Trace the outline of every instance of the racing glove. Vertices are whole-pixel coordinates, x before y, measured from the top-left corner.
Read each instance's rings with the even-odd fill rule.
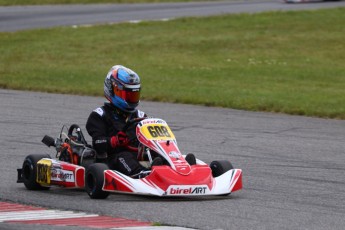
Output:
[[[110,139],[110,143],[112,148],[123,147],[124,147],[128,146],[129,142],[128,136],[123,132],[121,131],[117,133],[117,135],[111,137]]]

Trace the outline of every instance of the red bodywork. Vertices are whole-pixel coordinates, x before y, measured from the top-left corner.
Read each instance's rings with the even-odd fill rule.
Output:
[[[37,182],[45,186],[57,185],[58,186],[70,188],[84,188],[85,184],[85,168],[81,166],[76,165],[69,163],[48,158],[42,158],[37,164]]]

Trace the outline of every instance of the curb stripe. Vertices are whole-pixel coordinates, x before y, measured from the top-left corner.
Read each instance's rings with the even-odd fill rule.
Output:
[[[0,222],[6,221],[23,220],[21,221],[34,220],[57,219],[67,219],[71,218],[82,217],[86,218],[91,217],[97,216],[99,215],[82,213],[76,213],[69,211],[49,210],[37,210],[39,211],[34,211],[6,212],[2,212],[0,215]]]
[[[193,230],[190,228],[167,226],[152,226],[153,222],[147,222],[123,218],[119,218],[107,216],[100,216],[96,214],[90,214],[83,212],[79,212],[56,210],[48,209],[41,207],[36,207],[27,205],[15,204],[17,203],[0,202],[0,223],[32,224],[62,226],[76,226],[102,229],[125,230]]]
[[[0,202],[0,215],[2,211],[3,212],[19,211],[23,210],[24,211],[31,210],[45,210],[44,208],[31,206],[16,204],[14,203]]]
[[[7,221],[11,223],[35,224],[40,224],[60,226],[79,226],[95,228],[111,228],[128,227],[151,226],[151,223],[145,222],[135,221],[127,219],[121,218],[116,218],[105,216],[95,216],[97,217],[92,217],[84,218],[86,217],[76,218],[70,218],[60,219],[35,220],[13,221]]]
[[[40,207],[36,207],[27,205],[23,205],[12,203],[4,202],[0,202],[0,222],[24,224],[40,224],[44,225],[67,226],[77,226],[95,228],[112,228],[116,229],[120,228],[137,227],[147,227],[152,226],[152,222],[146,222],[123,218],[118,218],[107,216],[100,216],[96,214],[90,214],[83,212],[66,211],[58,210],[51,210]]]

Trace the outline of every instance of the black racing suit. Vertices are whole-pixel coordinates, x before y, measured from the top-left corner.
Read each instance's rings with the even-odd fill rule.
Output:
[[[110,169],[116,170],[127,175],[135,175],[146,169],[137,161],[137,152],[132,152],[124,147],[120,147],[112,148],[110,140],[112,136],[115,136],[118,132],[122,130],[128,120],[140,117],[146,117],[146,114],[139,110],[137,110],[133,113],[125,113],[117,109],[116,107],[109,103],[105,103],[103,106],[96,109],[90,114],[86,124],[86,128],[89,134],[92,138],[93,147],[97,153],[96,161],[107,163]],[[135,124],[131,125],[126,132],[126,133],[130,141],[129,146],[138,147],[139,143],[136,137],[135,128]]]

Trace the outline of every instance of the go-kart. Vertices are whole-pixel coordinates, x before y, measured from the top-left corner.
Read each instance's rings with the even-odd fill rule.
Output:
[[[91,198],[106,198],[110,192],[128,193],[159,196],[191,196],[214,195],[227,195],[242,188],[242,173],[241,169],[234,169],[229,161],[213,161],[210,166],[198,159],[194,165],[189,164],[179,150],[175,137],[170,128],[163,119],[150,118],[139,121],[136,127],[136,132],[137,138],[142,146],[140,153],[138,156],[140,160],[147,158],[150,164],[153,161],[152,152],[164,159],[165,165],[153,166],[150,170],[142,172],[143,177],[135,178],[125,175],[117,171],[108,169],[106,165],[102,164],[94,164],[90,166],[85,175],[85,189]]]
[[[148,169],[136,175],[128,176],[117,171],[109,169],[105,163],[94,163],[96,152],[86,142],[79,127],[75,126],[78,135],[74,136],[70,128],[67,135],[63,133],[56,140],[46,136],[42,141],[49,146],[55,146],[57,150],[57,161],[45,155],[29,155],[24,161],[22,169],[18,169],[18,182],[24,182],[27,189],[46,189],[53,185],[68,187],[84,188],[90,197],[94,199],[105,199],[111,192],[155,196],[194,196],[217,195],[227,195],[238,190],[242,189],[242,170],[233,168],[232,164],[228,161],[214,161],[209,165],[197,158],[193,163],[187,163],[186,155],[182,155],[179,149],[174,135],[167,123],[163,119],[153,118],[142,118],[129,121],[124,130],[135,122],[136,128],[136,137],[140,143],[138,148],[131,147],[132,151],[138,151],[138,161]],[[163,164],[151,166],[157,157],[162,159]]]

